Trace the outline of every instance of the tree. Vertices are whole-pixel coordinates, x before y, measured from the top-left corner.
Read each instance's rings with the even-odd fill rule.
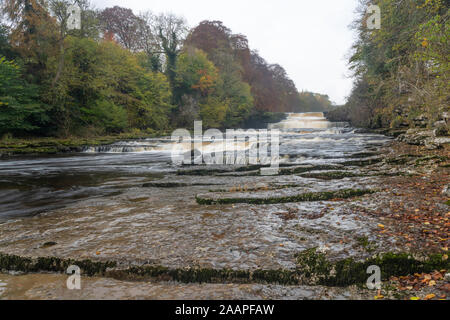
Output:
[[[68,21],[71,15],[70,9],[72,5],[76,4],[78,1],[60,0],[50,0],[49,3],[50,9],[56,18],[59,24],[59,40],[58,38],[60,55],[58,65],[57,71],[51,85],[51,89],[53,89],[60,77],[64,67],[65,51],[64,42],[67,35],[68,27]]]
[[[112,34],[119,44],[120,44],[127,49],[134,51],[141,49],[141,44],[137,34],[141,20],[135,15],[131,9],[116,6],[112,8],[107,8],[101,12],[99,17],[103,25],[104,32],[108,34]]]
[[[9,30],[8,26],[1,24],[0,27],[0,55],[10,59],[13,59],[16,55],[13,51],[11,45],[8,40],[10,31]]]
[[[175,72],[176,74],[176,90],[178,95],[197,93],[200,95],[205,96],[213,91],[218,78],[218,71],[212,62],[208,60],[206,54],[198,49],[190,47],[192,48],[185,48],[183,52],[178,58]]]
[[[353,47],[349,63],[355,78],[354,89],[346,105],[346,114],[354,123],[372,126],[395,126],[399,123],[414,125],[414,119],[419,115],[426,115],[431,125],[436,121],[448,105],[447,91],[448,79],[448,1],[436,0],[406,0],[402,1],[388,0],[360,0],[359,14],[352,26],[359,36]],[[366,23],[367,18],[366,8],[373,4],[379,5],[382,13],[382,28],[378,30],[368,30]]]
[[[143,13],[139,16],[138,37],[140,46],[145,53],[147,57],[146,63],[150,68],[153,72],[162,71],[162,61],[161,56],[163,53],[162,49],[160,48],[156,29],[155,29],[157,17],[152,12],[147,12]]]
[[[11,23],[11,31],[9,37],[13,50],[19,54],[26,62],[26,74],[36,82],[40,83],[44,75],[44,71],[47,60],[55,51],[54,44],[57,38],[57,33],[56,22],[50,15],[46,7],[46,2],[43,0],[4,0],[2,3],[2,9]]]
[[[11,133],[20,135],[36,131],[49,120],[44,107],[36,101],[36,87],[29,85],[23,81],[21,73],[22,73],[22,68],[13,62],[8,60],[4,57],[0,56],[0,134]]]
[[[176,77],[176,64],[178,56],[181,51],[183,42],[187,33],[186,21],[182,18],[177,17],[171,13],[166,15],[162,14],[155,19],[154,31],[159,47],[165,55],[166,63],[166,69],[165,71],[172,89],[172,92],[174,92]],[[175,96],[173,97],[176,99],[179,97]]]

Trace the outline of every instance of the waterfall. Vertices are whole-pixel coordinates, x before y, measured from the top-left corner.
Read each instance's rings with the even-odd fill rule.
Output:
[[[314,112],[310,113],[289,113],[287,119],[275,124],[271,124],[268,128],[273,129],[287,130],[291,129],[325,129],[339,127],[344,127],[348,124],[344,123],[334,123],[330,122],[325,118],[324,113],[320,112]]]

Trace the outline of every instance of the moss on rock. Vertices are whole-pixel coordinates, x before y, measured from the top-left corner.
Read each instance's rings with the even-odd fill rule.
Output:
[[[399,276],[424,272],[428,273],[434,270],[449,269],[449,261],[443,259],[441,254],[431,255],[422,259],[418,259],[407,253],[387,253],[383,255],[379,255],[361,262],[356,261],[350,258],[331,263],[324,254],[318,252],[313,248],[297,254],[297,268],[293,270],[285,270],[281,269],[275,270],[244,270],[197,268],[173,269],[161,266],[133,266],[126,269],[117,269],[117,262],[96,262],[89,260],[82,261],[52,257],[31,258],[0,254],[0,271],[18,271],[26,273],[46,272],[65,273],[69,265],[78,265],[81,269],[81,274],[85,276],[103,276],[123,280],[143,280],[148,279],[160,281],[175,281],[183,283],[255,283],[288,285],[311,284],[318,284],[330,286],[342,286],[365,283],[369,276],[366,271],[369,266],[376,265],[380,267],[382,272],[382,279],[387,279],[391,276]]]
[[[361,177],[366,175],[361,174],[357,174],[345,171],[326,171],[328,172],[311,173],[307,173],[299,175],[304,178],[311,178],[325,180],[335,180],[353,177]]]
[[[307,279],[309,283],[331,286],[344,286],[352,284],[362,284],[366,282],[369,276],[367,272],[368,267],[373,265],[380,267],[382,280],[386,280],[393,276],[403,276],[418,273],[428,273],[437,270],[448,270],[450,266],[448,259],[443,259],[443,254],[433,254],[420,259],[408,253],[386,253],[375,256],[364,261],[356,261],[350,258],[333,262],[328,261],[325,254],[317,252],[315,248],[304,251],[297,255],[297,271]]]
[[[17,271],[28,273],[33,272],[57,272],[64,273],[70,265],[77,265],[81,269],[83,274],[90,276],[97,275],[103,275],[108,268],[112,268],[116,266],[116,262],[94,262],[90,260],[82,260],[82,261],[67,259],[62,259],[54,257],[46,257],[32,258],[10,255],[0,254],[0,270]]]
[[[323,201],[334,199],[343,199],[360,196],[377,192],[373,190],[347,189],[343,190],[333,191],[317,192],[305,193],[292,196],[261,198],[214,198],[216,197],[208,198],[207,196],[197,195],[196,198],[197,203],[201,205],[235,204],[242,203],[258,205],[271,204],[300,202]]]

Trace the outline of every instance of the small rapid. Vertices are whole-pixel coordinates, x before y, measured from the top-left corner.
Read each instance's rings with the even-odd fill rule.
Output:
[[[0,160],[0,220],[44,213],[92,198],[101,198],[121,193],[128,188],[138,188],[146,181],[159,178],[174,179],[180,167],[172,162],[172,152],[175,144],[170,137],[162,137],[119,142],[108,145],[86,147],[83,152],[48,156],[28,156]],[[327,121],[322,113],[305,113],[303,114],[288,114],[287,119],[278,123],[269,125],[269,129],[278,129],[280,133],[279,151],[280,155],[280,162],[284,165],[320,164],[340,163],[347,159],[351,159],[353,154],[376,150],[390,139],[383,136],[374,134],[358,134],[346,123],[334,123]],[[233,142],[225,141],[223,149],[217,148],[211,140],[194,141],[202,144],[202,155],[223,151],[228,157],[230,152],[227,148],[247,153],[261,145],[261,140],[257,143],[252,142],[247,130],[237,130]],[[182,153],[195,151],[194,144],[181,147]]]
[[[287,118],[279,123],[269,125],[269,128],[274,129],[279,129],[285,131],[301,129],[324,129],[340,127],[347,127],[349,123],[341,122],[330,122],[325,118],[324,113],[290,113]]]

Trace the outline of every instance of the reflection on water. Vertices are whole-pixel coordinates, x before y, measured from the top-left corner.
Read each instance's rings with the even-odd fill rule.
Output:
[[[122,193],[126,189],[142,186],[142,183],[166,176],[170,180],[178,168],[171,163],[171,152],[173,145],[169,138],[159,138],[116,143],[108,146],[88,148],[83,153],[52,156],[11,158],[0,160],[0,219],[33,215],[66,206],[72,203],[93,198],[100,198]],[[334,124],[327,121],[320,112],[308,114],[290,114],[287,119],[269,127],[283,131],[280,138],[280,150],[282,162],[295,164],[312,163],[338,163],[351,156],[351,154],[370,150],[385,143],[386,137],[370,134],[355,134],[352,129],[341,123]],[[244,149],[253,147],[244,141],[238,144]],[[208,151],[208,143],[204,148]]]

